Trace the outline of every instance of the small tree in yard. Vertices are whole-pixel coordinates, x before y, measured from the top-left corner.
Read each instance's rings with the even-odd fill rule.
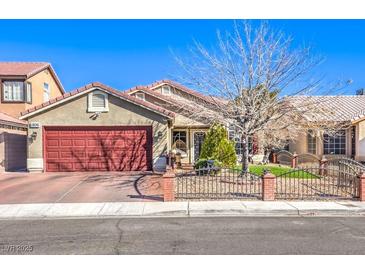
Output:
[[[311,94],[325,91],[329,93],[339,90],[340,86],[336,84],[332,87],[323,84],[323,80],[316,80],[312,78],[316,66],[321,63],[323,59],[313,56],[309,47],[298,48],[293,43],[293,39],[280,32],[270,30],[267,23],[263,23],[255,29],[246,21],[234,23],[234,30],[223,35],[219,33],[217,46],[209,50],[197,42],[191,50],[191,54],[188,59],[177,59],[184,72],[179,78],[188,85],[204,93],[209,100],[204,106],[215,111],[207,112],[198,109],[205,103],[201,101],[197,102],[193,118],[201,117],[212,122],[220,122],[235,129],[235,133],[243,142],[242,168],[243,172],[248,172],[248,141],[251,137],[260,136],[280,142],[285,138],[294,138],[299,133],[308,128],[323,127],[323,123],[316,123],[318,116],[325,117],[330,117],[335,110],[329,109],[323,103],[324,97],[313,99]],[[325,123],[328,130],[330,125]],[[335,129],[338,125],[333,124]]]
[[[213,159],[217,160],[222,163],[223,166],[228,167],[235,167],[237,159],[235,151],[234,143],[227,138],[227,131],[222,125],[218,124],[213,124],[208,131],[202,146],[200,157],[202,159]]]

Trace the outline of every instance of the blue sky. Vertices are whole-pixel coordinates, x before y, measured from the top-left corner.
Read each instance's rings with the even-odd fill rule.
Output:
[[[147,84],[156,80],[173,77],[177,66],[170,52],[170,48],[182,55],[186,53],[189,45],[196,39],[209,46],[214,44],[216,36],[216,30],[229,30],[232,26],[232,20],[0,20],[0,27],[2,34],[0,38],[0,61],[46,61],[51,62],[63,83],[66,90],[70,90],[94,81],[99,81],[119,89],[125,89],[138,85]],[[316,51],[326,57],[326,62],[318,69],[331,81],[353,79],[353,84],[347,88],[346,94],[354,94],[356,89],[365,87],[365,20],[269,20],[270,26],[293,36],[296,42],[310,44],[315,47]]]

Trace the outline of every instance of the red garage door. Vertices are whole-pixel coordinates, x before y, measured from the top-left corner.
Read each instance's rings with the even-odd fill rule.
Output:
[[[126,127],[45,127],[44,132],[44,146],[46,171],[129,171],[152,170],[152,129],[148,126]]]

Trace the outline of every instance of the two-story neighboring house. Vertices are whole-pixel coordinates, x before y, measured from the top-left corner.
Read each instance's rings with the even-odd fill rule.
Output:
[[[18,119],[21,113],[32,107],[64,94],[64,90],[60,81],[51,65],[45,62],[0,62],[0,171],[6,171],[17,170],[26,168],[26,140],[27,125],[25,122]]]
[[[1,94],[0,111],[14,117],[18,118],[22,112],[29,108],[47,101],[64,93],[62,85],[50,63],[42,62],[0,62],[0,90]]]

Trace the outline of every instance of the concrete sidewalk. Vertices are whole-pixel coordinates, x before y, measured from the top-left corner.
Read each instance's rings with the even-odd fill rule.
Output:
[[[324,202],[308,201],[304,202],[298,201],[289,202],[285,201],[266,202],[260,201],[215,201],[197,202],[191,201],[189,202],[127,202],[105,203],[54,203],[32,204],[12,204],[0,205],[0,219],[57,218],[78,218],[82,217],[86,218],[105,217],[192,217],[197,216],[201,217],[206,216],[365,216],[365,203],[353,201]]]

